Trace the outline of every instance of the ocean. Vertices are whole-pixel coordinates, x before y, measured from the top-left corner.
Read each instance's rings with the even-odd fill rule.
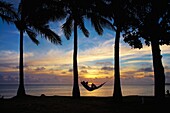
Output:
[[[47,84],[25,84],[26,94],[30,95],[41,96],[39,95],[44,94],[47,96],[71,96],[72,94],[72,85]],[[153,96],[154,94],[154,85],[145,84],[139,85],[140,84],[133,85],[127,84],[121,86],[122,90],[122,95],[125,96],[133,95],[146,96]],[[113,85],[105,85],[102,87],[98,89],[91,92],[87,91],[81,84],[79,87],[80,88],[80,92],[81,96],[90,96],[105,97],[112,96],[113,94]],[[0,96],[4,96],[4,98],[10,98],[14,96],[16,96],[17,92],[18,86],[17,84],[0,84]],[[170,85],[166,85],[165,88],[165,90],[170,90]]]

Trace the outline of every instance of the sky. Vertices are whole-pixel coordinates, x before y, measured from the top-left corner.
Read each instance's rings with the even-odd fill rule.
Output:
[[[63,21],[59,21],[61,22],[50,23],[50,28],[54,31],[61,36],[62,41],[62,45],[56,45],[52,44],[44,38],[39,35],[37,39],[41,42],[38,46],[32,42],[26,34],[24,34],[24,64],[25,80],[24,78],[26,84],[36,83],[51,84],[72,84],[73,80],[72,58],[73,54],[73,32],[70,41],[66,39],[61,29]],[[86,80],[91,82],[99,83],[107,81],[107,84],[113,84],[114,74],[114,48],[115,32],[107,29],[105,29],[103,35],[99,36],[95,31],[88,20],[86,20],[85,25],[91,34],[87,39],[79,29],[78,32],[78,61],[79,77],[79,81]],[[151,47],[145,46],[141,49],[134,49],[124,42],[123,41],[123,37],[121,37],[120,46],[120,75],[122,84],[153,84],[154,82],[152,59]],[[0,19],[0,83],[4,83],[9,84],[14,83],[18,83],[19,73],[19,33],[15,26],[11,24],[10,25],[4,22]],[[166,82],[170,84],[170,59],[169,61],[170,53],[170,46],[161,46],[161,52],[163,56],[163,65],[165,69]],[[19,3],[16,0],[15,3]]]

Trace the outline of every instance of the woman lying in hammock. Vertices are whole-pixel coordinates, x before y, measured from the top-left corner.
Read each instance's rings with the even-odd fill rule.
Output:
[[[90,87],[88,84],[88,82],[82,81],[81,83],[88,91],[92,91],[97,89],[103,86],[106,82],[103,83],[98,86],[96,86],[93,82]]]

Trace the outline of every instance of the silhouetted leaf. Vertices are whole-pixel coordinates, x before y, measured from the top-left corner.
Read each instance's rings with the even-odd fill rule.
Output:
[[[70,38],[72,32],[72,28],[73,26],[72,23],[73,25],[73,20],[72,16],[70,16],[65,20],[67,21],[63,24],[62,29],[67,39],[71,39]]]
[[[36,36],[37,36],[35,32],[31,31],[30,29],[26,29],[26,31],[31,40],[37,45],[39,44],[39,42],[36,38]]]

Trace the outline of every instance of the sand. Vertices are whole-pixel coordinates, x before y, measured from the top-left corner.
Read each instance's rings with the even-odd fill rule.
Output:
[[[35,96],[28,96],[24,98],[0,99],[0,112],[3,113],[152,113],[156,112],[163,113],[169,112],[170,106],[170,98],[166,97],[164,102],[160,103],[159,102],[155,102],[154,97],[144,96],[124,96],[123,99],[122,103],[116,103],[113,99],[112,97],[84,97],[76,98],[64,96],[39,96],[41,97]]]

